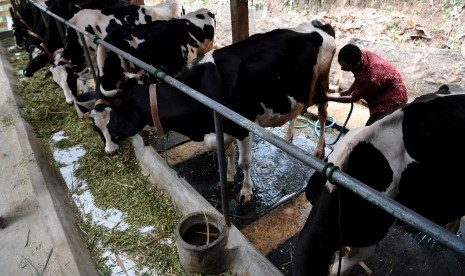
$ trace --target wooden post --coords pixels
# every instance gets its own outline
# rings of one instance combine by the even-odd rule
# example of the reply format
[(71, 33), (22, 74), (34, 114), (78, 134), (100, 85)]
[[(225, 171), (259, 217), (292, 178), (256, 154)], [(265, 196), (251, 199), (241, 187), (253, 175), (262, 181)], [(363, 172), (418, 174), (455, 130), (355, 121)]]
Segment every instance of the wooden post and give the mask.
[(134, 5), (138, 5), (142, 6), (146, 4), (145, 3), (144, 0), (134, 0), (133, 3)]
[(232, 42), (234, 43), (242, 40), (249, 37), (249, 32), (248, 9), (248, 0), (230, 0), (231, 23), (232, 29)]

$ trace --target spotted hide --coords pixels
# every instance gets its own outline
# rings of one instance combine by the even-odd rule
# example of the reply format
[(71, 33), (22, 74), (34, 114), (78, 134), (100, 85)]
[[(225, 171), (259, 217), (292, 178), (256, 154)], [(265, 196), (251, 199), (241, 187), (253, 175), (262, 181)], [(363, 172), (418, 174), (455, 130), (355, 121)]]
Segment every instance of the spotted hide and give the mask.
[[(166, 2), (152, 6), (145, 6), (131, 5), (117, 8), (95, 9), (83, 9), (76, 13), (68, 22), (77, 27), (103, 39), (111, 30), (121, 26), (127, 26), (132, 27), (148, 23), (157, 20), (166, 20), (178, 18), (184, 15), (184, 10), (181, 4), (175, 0), (171, 2)], [(66, 40), (61, 62), (59, 65), (70, 62), (75, 65), (85, 63), (84, 46), (88, 46), (90, 55), (95, 59), (96, 53), (96, 46), (90, 37), (85, 36), (85, 45), (80, 40), (74, 29), (69, 29)]]
[[(212, 49), (216, 24), (214, 14), (208, 9), (203, 8), (189, 13), (178, 19), (156, 21), (132, 28), (122, 27), (112, 30), (105, 38), (106, 42), (170, 75), (177, 75), (185, 65), (197, 57)], [(108, 50), (104, 47), (99, 47), (97, 51), (97, 61), (99, 72), (100, 91), (104, 96), (111, 97), (117, 95), (124, 85), (130, 85), (139, 81), (146, 83), (151, 81), (150, 76), (133, 64), (115, 53)], [(130, 81), (126, 73), (132, 73)]]
[[(56, 20), (50, 16), (50, 20), (46, 20), (45, 25), (46, 27), (42, 42), (31, 51), (31, 58), (23, 73), (27, 77), (31, 77), (36, 72), (48, 64), (54, 61), (53, 53), (64, 46), (64, 42), (60, 33), (66, 33), (63, 24), (57, 24)], [(94, 8), (98, 9), (114, 7), (127, 6), (131, 2), (126, 0), (46, 0), (45, 3), (48, 11), (57, 15), (66, 20), (68, 20), (77, 12), (82, 9), (89, 8)]]
[[(12, 29), (14, 36), (15, 40), (15, 44), (17, 48), (22, 49), (26, 46), (26, 42), (30, 34), (35, 35), (39, 38), (42, 37), (34, 33), (33, 27), (39, 24), (39, 20), (42, 21), (43, 29), (45, 32), (45, 26), (40, 15), (38, 10), (32, 8), (27, 6), (29, 4), (24, 0), (20, 0), (18, 4), (13, 7), (9, 7), (10, 14), (13, 22), (12, 25)], [(28, 46), (32, 45), (30, 41)]]
[[(171, 1), (152, 6), (144, 6), (132, 5), (115, 8), (97, 9), (83, 9), (76, 13), (68, 22), (77, 27), (101, 38), (105, 38), (108, 33), (117, 27), (124, 26), (132, 27), (158, 20), (166, 20), (181, 17), (184, 13), (183, 6), (176, 1)], [(89, 48), (89, 53), (93, 64), (96, 63), (95, 43), (87, 36), (85, 36), (85, 45), (78, 37), (77, 31), (72, 28), (69, 28), (66, 36), (64, 49), (60, 59), (50, 70), (56, 83), (63, 89), (65, 97), (67, 103), (72, 105), (77, 95), (75, 90), (77, 78), (76, 71), (66, 74), (70, 69), (78, 67), (84, 68), (86, 64), (84, 48), (87, 44)]]
[[(461, 174), (463, 167), (462, 162), (456, 162), (456, 156), (465, 156), (465, 144), (460, 142), (451, 144), (451, 140), (465, 136), (465, 94), (439, 95), (448, 93), (448, 86), (442, 86), (439, 93), (423, 96), (388, 115), (370, 126), (351, 130), (337, 146), (328, 159), (344, 172), (394, 200), (440, 225), (456, 220), (465, 214), (465, 206), (462, 201), (465, 189)], [(355, 264), (369, 257), (375, 250), (377, 243), (387, 235), (389, 227), (395, 222), (395, 218), (384, 211), (346, 189), (333, 185), (317, 172), (309, 179), (306, 194), (313, 207), (305, 225), (301, 231), (294, 253), (293, 268), (293, 275), (328, 275), (333, 255), (338, 248), (345, 246), (354, 248), (349, 255), (342, 258), (341, 275), (347, 275)], [(337, 275), (338, 261), (332, 267), (332, 275)]]
[[(294, 29), (279, 29), (261, 34), (257, 34), (237, 43), (209, 52), (186, 67), (177, 78), (180, 81), (256, 123), (264, 127), (280, 126), (298, 115), (308, 106), (313, 104), (319, 94), (328, 92), (328, 76), (335, 49), (334, 31), (330, 25), (323, 26), (314, 22), (304, 24)], [(95, 125), (105, 142), (107, 152), (117, 151), (116, 141), (136, 134), (146, 125), (154, 125), (153, 121), (159, 121), (164, 131), (175, 131), (183, 134), (196, 141), (204, 141), (208, 148), (216, 149), (214, 121), (211, 110), (168, 84), (163, 83), (151, 86), (138, 86), (130, 91), (123, 91), (121, 105), (113, 107), (98, 105), (90, 112)], [(232, 181), (235, 175), (233, 142), (236, 138), (239, 151), (239, 164), (245, 175), (239, 198), (240, 202), (250, 202), (253, 194), (253, 184), (250, 173), (252, 133), (229, 120), (225, 120), (224, 125), (226, 153), (228, 157), (227, 174), (228, 181)], [(149, 87), (157, 89), (158, 115), (152, 117), (149, 98)]]
[(45, 34), (46, 30), (46, 25), (42, 16), (39, 10), (31, 7), (31, 4), (25, 0), (21, 0), (17, 10), (16, 10), (12, 16), (13, 22), (13, 26), (12, 24), (15, 40), (16, 46), (19, 48), (23, 48), (29, 53), (29, 57), (32, 58), (31, 53), (35, 47), (39, 45), (43, 42), (43, 38)]

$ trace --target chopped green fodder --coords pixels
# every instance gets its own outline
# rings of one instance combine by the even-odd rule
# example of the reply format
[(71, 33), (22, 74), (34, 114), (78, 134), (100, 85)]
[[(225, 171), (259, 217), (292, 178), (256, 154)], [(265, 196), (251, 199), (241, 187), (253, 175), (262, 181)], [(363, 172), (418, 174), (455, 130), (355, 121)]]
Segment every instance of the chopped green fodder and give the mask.
[[(142, 275), (188, 275), (180, 265), (174, 241), (174, 229), (180, 218), (180, 215), (168, 197), (152, 185), (142, 171), (128, 140), (122, 142), (118, 155), (110, 156), (105, 154), (103, 142), (93, 129), (91, 119), (79, 119), (73, 106), (66, 105), (62, 90), (49, 78), (44, 77), (43, 71), (39, 71), (30, 78), (25, 78), (19, 74), (28, 62), (28, 55), (23, 50), (8, 50), (7, 55), (19, 80), (18, 89), (26, 103), (20, 110), (21, 116), (31, 124), (37, 136), (43, 141), (50, 160), (58, 170), (60, 164), (55, 163), (50, 146), (52, 135), (61, 130), (67, 138), (54, 143), (52, 147), (63, 149), (79, 145), (85, 150), (85, 155), (78, 160), (79, 167), (75, 172), (76, 177), (86, 182), (93, 197), (95, 206), (102, 209), (117, 209), (124, 213), (123, 221), (130, 226), (121, 232), (116, 225), (113, 229), (92, 223), (91, 215), (77, 213), (78, 226), (87, 238), (87, 245), (97, 265), (100, 275), (111, 275), (113, 269), (107, 265), (103, 254), (109, 251), (117, 256), (117, 262), (123, 271), (131, 269), (118, 262), (118, 256), (124, 257), (135, 262), (137, 270)], [(141, 234), (141, 227), (153, 226), (153, 230)], [(4, 40), (3, 45), (8, 48), (13, 45), (12, 40)], [(222, 275), (234, 275), (228, 272)]]

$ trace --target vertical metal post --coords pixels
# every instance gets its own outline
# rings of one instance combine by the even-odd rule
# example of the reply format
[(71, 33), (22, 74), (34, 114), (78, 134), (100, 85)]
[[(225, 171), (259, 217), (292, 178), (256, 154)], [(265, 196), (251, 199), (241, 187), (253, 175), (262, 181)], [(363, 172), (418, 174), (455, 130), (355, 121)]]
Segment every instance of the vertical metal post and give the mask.
[(229, 208), (227, 179), (226, 174), (226, 165), (225, 160), (226, 160), (224, 144), (223, 122), (223, 118), (220, 114), (213, 110), (214, 116), (215, 128), (216, 134), (217, 150), (218, 162), (220, 177), (221, 188), (222, 208), (223, 215), (225, 219), (225, 222), (228, 227), (231, 225), (230, 219)]
[[(63, 44), (64, 45), (65, 45), (66, 39), (65, 35), (63, 31), (63, 26), (59, 20), (55, 18), (56, 19), (54, 19), (58, 29), (58, 31), (62, 40)], [(67, 27), (66, 24), (65, 27)]]
[[(84, 36), (81, 32), (76, 32), (78, 33), (82, 43), (84, 45), (84, 49), (87, 62), (93, 76), (95, 82), (97, 85), (97, 81), (98, 81), (94, 66), (91, 58), (90, 55)], [(101, 45), (100, 47), (102, 47)]]

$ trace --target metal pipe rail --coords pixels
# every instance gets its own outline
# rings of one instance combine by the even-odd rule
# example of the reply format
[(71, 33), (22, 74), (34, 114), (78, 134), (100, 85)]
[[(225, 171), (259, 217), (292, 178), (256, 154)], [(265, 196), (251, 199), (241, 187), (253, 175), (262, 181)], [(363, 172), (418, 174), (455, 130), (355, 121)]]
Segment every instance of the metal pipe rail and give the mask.
[[(147, 71), (152, 72), (154, 76), (164, 81), (217, 112), (232, 121), (261, 137), (278, 148), (289, 154), (298, 160), (318, 171), (322, 172), (326, 164), (325, 162), (309, 154), (296, 146), (289, 143), (278, 136), (272, 133), (226, 107), (200, 93), (163, 72), (128, 54), (108, 43), (83, 30), (81, 30), (60, 17), (48, 11), (43, 7), (35, 3), (31, 0), (27, 0), (40, 9), (64, 23), (89, 37), (94, 39), (95, 42), (104, 46)], [(325, 172), (331, 172), (333, 181), (337, 184), (349, 190), (390, 214), (426, 234), (445, 246), (464, 256), (465, 256), (465, 241), (426, 218), (411, 210), (397, 202), (383, 195), (383, 194), (339, 170), (332, 172), (331, 168), (326, 168)]]

